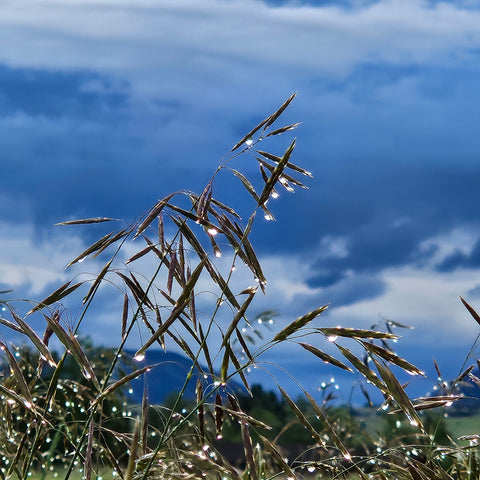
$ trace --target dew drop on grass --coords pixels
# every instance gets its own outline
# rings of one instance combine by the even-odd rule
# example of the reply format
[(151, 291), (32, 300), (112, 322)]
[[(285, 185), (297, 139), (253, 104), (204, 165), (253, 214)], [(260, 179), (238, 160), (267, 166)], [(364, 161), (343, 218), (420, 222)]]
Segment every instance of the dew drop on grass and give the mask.
[(331, 335), (327, 337), (327, 340), (331, 343), (335, 342), (338, 338), (339, 337), (335, 335)]
[(140, 362), (144, 360), (145, 359), (145, 355), (143, 354), (137, 354), (139, 355), (135, 355), (134, 358), (135, 361)]
[(217, 229), (213, 227), (211, 227), (207, 229), (207, 233), (212, 236), (214, 236), (218, 234), (219, 233)]
[(253, 143), (253, 140), (254, 139), (250, 138), (246, 140), (245, 143), (249, 148)]
[(309, 466), (308, 468), (307, 466), (307, 471), (310, 473), (314, 473), (316, 469), (314, 466)]
[(273, 217), (272, 215), (267, 213), (267, 214), (264, 215), (265, 220), (269, 221), (273, 221)]

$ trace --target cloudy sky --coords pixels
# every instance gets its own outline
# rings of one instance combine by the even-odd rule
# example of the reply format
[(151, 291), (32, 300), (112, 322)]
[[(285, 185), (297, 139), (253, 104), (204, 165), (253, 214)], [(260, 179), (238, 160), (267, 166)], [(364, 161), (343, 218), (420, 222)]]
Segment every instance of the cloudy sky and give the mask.
[[(161, 0), (26, 0), (3, 2), (0, 12), (0, 165), (0, 289), (13, 289), (12, 297), (40, 299), (79, 272), (98, 272), (99, 259), (67, 271), (64, 266), (104, 230), (53, 225), (63, 220), (106, 215), (127, 224), (169, 192), (183, 187), (200, 192), (225, 153), (250, 129), (274, 110), (293, 92), (299, 93), (282, 121), (304, 123), (294, 132), (297, 140), (293, 161), (314, 173), (306, 190), (282, 194), (271, 206), (277, 222), (257, 221), (254, 246), (263, 261), (268, 281), (267, 295), (256, 303), (253, 313), (274, 308), (279, 327), (319, 305), (330, 304), (329, 313), (317, 320), (318, 326), (339, 325), (366, 328), (387, 318), (416, 327), (403, 331), (397, 350), (433, 376), (432, 361), (434, 356), (448, 377), (457, 374), (480, 329), (459, 302), (460, 295), (480, 309), (480, 121), (480, 4), (473, 0), (308, 0)], [(281, 362), (288, 351), (289, 365), (305, 384), (316, 386), (331, 374), (293, 344), (283, 351), (272, 352), (268, 360)], [(111, 344), (119, 340), (110, 333), (120, 323), (117, 304), (105, 297), (104, 308), (98, 307), (96, 319), (83, 327), (96, 343)], [(215, 186), (214, 195), (233, 204), (240, 199), (226, 181)], [(256, 161), (248, 156), (235, 166), (254, 178), (257, 173)], [(267, 148), (279, 155), (292, 137), (274, 139)]]

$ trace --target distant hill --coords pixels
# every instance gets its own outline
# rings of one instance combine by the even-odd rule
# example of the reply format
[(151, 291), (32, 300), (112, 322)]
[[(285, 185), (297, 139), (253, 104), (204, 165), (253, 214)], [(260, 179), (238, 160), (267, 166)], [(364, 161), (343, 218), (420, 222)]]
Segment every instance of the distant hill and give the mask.
[[(183, 355), (172, 352), (165, 352), (162, 350), (148, 350), (145, 355), (145, 359), (140, 362), (134, 362), (138, 368), (149, 365), (157, 365), (150, 371), (129, 383), (133, 392), (128, 395), (130, 403), (141, 403), (145, 384), (147, 385), (148, 396), (150, 404), (164, 404), (171, 395), (180, 391), (184, 385), (185, 379), (192, 365), (192, 361)], [(195, 367), (194, 374), (188, 383), (184, 395), (184, 399), (189, 400), (195, 400), (196, 396), (195, 392), (197, 380), (200, 376), (204, 381), (204, 389), (213, 383), (211, 376), (204, 377), (199, 369)], [(243, 387), (239, 384), (235, 382), (229, 382), (227, 389), (237, 391), (244, 391)], [(124, 352), (133, 358), (135, 352), (128, 350)], [(204, 372), (209, 372), (206, 367), (200, 366)]]

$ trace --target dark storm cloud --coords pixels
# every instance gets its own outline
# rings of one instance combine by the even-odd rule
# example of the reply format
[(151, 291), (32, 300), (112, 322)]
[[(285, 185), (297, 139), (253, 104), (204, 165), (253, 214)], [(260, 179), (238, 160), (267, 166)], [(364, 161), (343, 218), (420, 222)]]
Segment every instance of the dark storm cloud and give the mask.
[[(315, 252), (319, 259), (311, 268), (310, 286), (323, 287), (341, 281), (348, 270), (358, 273), (365, 272), (375, 273), (390, 267), (423, 263), (434, 255), (438, 247), (432, 244), (427, 250), (421, 243), (434, 236), (447, 233), (457, 225), (476, 223), (480, 217), (480, 207), (477, 201), (477, 180), (480, 175), (480, 166), (471, 166), (458, 171), (455, 166), (439, 166), (437, 170), (426, 169), (419, 165), (398, 166), (395, 170), (379, 165), (370, 169), (352, 168), (348, 176), (338, 172), (330, 172), (329, 183), (304, 194), (298, 204), (280, 204), (278, 213), (272, 202), (272, 209), (279, 219), (277, 224), (269, 225), (263, 230), (261, 251), (268, 251), (268, 246), (276, 237), (283, 240), (275, 246), (285, 252), (302, 250), (300, 246)], [(325, 257), (318, 239), (328, 234), (346, 239), (346, 254), (340, 257)], [(464, 254), (458, 254), (455, 264), (469, 262), (473, 266), (480, 264), (478, 245), (468, 260)], [(304, 215), (298, 215), (298, 208), (304, 209)], [(453, 262), (454, 258), (445, 261)]]
[[(0, 65), (0, 111), (3, 116), (21, 111), (28, 115), (47, 117), (61, 117), (67, 115), (85, 120), (114, 111), (119, 112), (128, 99), (128, 93), (119, 91), (119, 85), (108, 78), (89, 72), (54, 72), (45, 70), (33, 69), (10, 68)], [(122, 90), (128, 90), (128, 85), (122, 84)]]
[(352, 305), (358, 302), (379, 297), (386, 292), (386, 285), (381, 279), (364, 275), (358, 275), (341, 282), (337, 285), (324, 290), (323, 294), (330, 298), (332, 308), (339, 308), (337, 307)]

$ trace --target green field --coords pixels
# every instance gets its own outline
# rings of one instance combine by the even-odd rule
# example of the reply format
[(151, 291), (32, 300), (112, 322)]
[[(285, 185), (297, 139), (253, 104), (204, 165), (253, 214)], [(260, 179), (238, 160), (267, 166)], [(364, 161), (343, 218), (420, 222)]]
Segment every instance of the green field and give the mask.
[[(43, 472), (34, 472), (30, 478), (32, 480), (41, 480), (45, 478), (47, 480), (56, 479), (54, 478), (64, 479), (66, 470), (59, 466), (57, 470), (49, 471), (45, 476)], [(119, 478), (118, 476), (116, 477), (112, 476), (111, 471), (103, 471), (99, 470), (96, 474), (92, 472), (91, 480), (114, 480)], [(69, 480), (83, 480), (83, 473), (79, 472), (72, 472)]]

